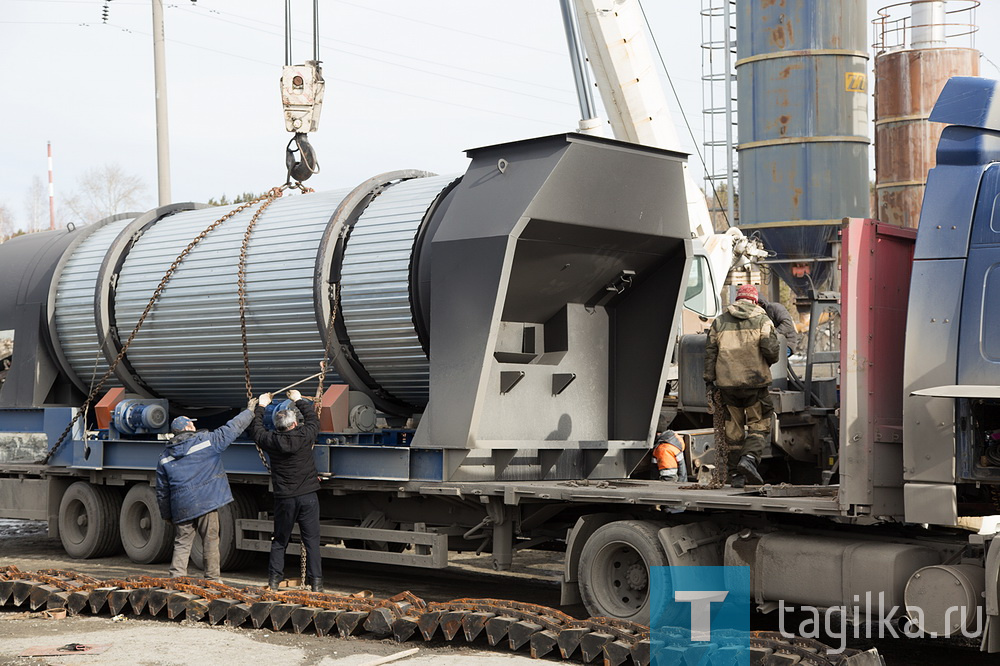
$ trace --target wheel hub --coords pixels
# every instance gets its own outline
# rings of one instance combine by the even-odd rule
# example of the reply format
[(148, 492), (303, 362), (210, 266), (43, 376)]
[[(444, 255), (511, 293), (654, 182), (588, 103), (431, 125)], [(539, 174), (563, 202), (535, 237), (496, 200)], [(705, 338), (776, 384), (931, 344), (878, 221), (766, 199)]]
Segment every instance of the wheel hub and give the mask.
[(637, 562), (630, 565), (626, 572), (625, 579), (629, 589), (634, 590), (645, 590), (648, 586), (648, 574), (643, 562)]

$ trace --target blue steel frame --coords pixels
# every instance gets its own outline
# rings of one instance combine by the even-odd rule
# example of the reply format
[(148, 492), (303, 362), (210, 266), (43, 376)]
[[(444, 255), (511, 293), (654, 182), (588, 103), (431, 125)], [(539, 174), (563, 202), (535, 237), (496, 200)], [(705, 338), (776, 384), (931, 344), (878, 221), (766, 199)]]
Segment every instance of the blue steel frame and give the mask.
[[(413, 430), (384, 430), (371, 433), (320, 433), (314, 451), (318, 473), (338, 478), (406, 481), (410, 480), (443, 481), (443, 454), (441, 450), (410, 449)], [(100, 430), (90, 439), (85, 440), (82, 424), (77, 423), (71, 438), (63, 444), (50, 462), (50, 466), (82, 470), (121, 469), (141, 471), (154, 471), (163, 452), (165, 441), (145, 438), (109, 438), (109, 430)], [(45, 433), (51, 448), (76, 412), (74, 408), (48, 407), (46, 408), (0, 409), (0, 432)], [(241, 437), (223, 453), (223, 464), (229, 474), (268, 475), (251, 440)]]

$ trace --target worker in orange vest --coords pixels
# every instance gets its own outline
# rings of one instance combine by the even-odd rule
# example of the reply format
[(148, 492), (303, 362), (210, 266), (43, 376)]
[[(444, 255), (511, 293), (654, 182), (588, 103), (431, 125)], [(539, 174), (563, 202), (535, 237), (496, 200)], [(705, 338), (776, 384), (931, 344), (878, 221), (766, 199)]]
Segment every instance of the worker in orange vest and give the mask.
[(652, 456), (659, 470), (659, 479), (665, 481), (686, 482), (688, 477), (684, 455), (685, 445), (683, 440), (673, 430), (665, 430), (657, 437)]

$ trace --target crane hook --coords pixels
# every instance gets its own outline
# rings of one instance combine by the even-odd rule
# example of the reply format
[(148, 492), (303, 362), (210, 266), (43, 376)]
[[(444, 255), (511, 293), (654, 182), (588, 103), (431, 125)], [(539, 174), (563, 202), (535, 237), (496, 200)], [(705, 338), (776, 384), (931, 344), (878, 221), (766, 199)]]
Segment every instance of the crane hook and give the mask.
[(301, 182), (306, 180), (312, 175), (319, 172), (320, 168), (313, 148), (309, 142), (307, 133), (296, 133), (286, 146), (286, 154), (285, 159), (287, 171), (286, 184), (290, 184), (294, 181)]

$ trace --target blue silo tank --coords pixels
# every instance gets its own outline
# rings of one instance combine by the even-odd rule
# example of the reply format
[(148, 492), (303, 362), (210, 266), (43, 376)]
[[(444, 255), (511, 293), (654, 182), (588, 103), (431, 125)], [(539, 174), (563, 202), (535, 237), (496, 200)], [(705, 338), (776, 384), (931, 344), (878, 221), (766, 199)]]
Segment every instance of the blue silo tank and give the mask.
[[(831, 256), (831, 243), (843, 218), (870, 216), (867, 60), (865, 0), (739, 0), (737, 10), (737, 59), (740, 197), (739, 225), (747, 234), (758, 229), (765, 243), (783, 261)], [(832, 262), (775, 263), (775, 272), (798, 292), (820, 285), (830, 274)]]

